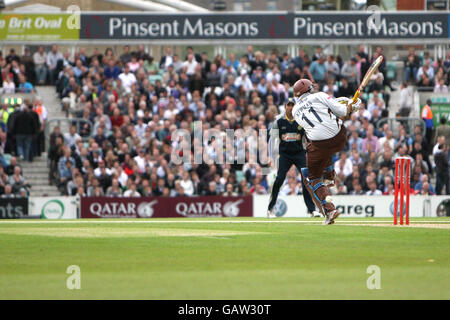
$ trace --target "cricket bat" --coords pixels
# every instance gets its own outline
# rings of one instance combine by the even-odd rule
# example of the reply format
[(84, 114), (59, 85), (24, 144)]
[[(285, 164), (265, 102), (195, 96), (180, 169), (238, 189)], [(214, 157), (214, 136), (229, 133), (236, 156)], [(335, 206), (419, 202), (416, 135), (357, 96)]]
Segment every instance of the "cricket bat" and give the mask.
[(380, 55), (372, 64), (366, 73), (359, 87), (355, 93), (352, 99), (354, 104), (356, 102), (360, 95), (361, 91), (363, 91), (367, 84), (370, 78), (378, 68), (382, 62), (384, 57)]
[[(384, 57), (380, 55), (372, 64), (366, 73), (360, 85), (354, 95), (352, 99), (352, 104), (356, 103), (362, 91), (364, 90), (368, 83), (370, 78), (378, 68), (382, 62)], [(348, 117), (345, 117), (345, 119), (349, 119), (351, 112)]]

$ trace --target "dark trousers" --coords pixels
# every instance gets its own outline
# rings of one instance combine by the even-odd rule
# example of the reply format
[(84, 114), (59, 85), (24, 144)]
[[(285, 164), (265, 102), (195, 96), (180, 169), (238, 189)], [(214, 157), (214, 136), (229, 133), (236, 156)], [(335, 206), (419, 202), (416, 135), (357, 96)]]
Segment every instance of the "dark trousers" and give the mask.
[[(450, 184), (449, 175), (442, 175), (437, 173), (436, 176), (436, 194), (438, 195), (442, 195), (442, 194), (446, 195), (450, 195)], [(445, 193), (442, 193), (442, 192), (445, 186)]]
[(433, 127), (428, 128), (427, 126), (425, 133), (425, 137), (427, 141), (426, 140), (428, 147), (428, 152), (431, 152), (433, 148), (432, 137), (433, 139)]
[(32, 149), (33, 135), (19, 134), (16, 135), (17, 147), (17, 152), (18, 156), (22, 156), (23, 157), (25, 161), (32, 161)]
[[(280, 188), (283, 184), (287, 174), (292, 165), (296, 166), (299, 172), (301, 172), (301, 168), (306, 167), (306, 152), (304, 151), (299, 154), (295, 155), (290, 155), (280, 154), (278, 166), (278, 170), (276, 179), (273, 185), (271, 194), (271, 198), (268, 209), (271, 210), (275, 206)], [(302, 185), (303, 195), (304, 201), (308, 209), (308, 212), (312, 212), (316, 209), (313, 200), (312, 202), (311, 196), (307, 190), (302, 180)]]
[(43, 131), (41, 131), (34, 137), (33, 142), (33, 153), (32, 151), (33, 156), (37, 157), (41, 156), (41, 153), (45, 151), (45, 139)]

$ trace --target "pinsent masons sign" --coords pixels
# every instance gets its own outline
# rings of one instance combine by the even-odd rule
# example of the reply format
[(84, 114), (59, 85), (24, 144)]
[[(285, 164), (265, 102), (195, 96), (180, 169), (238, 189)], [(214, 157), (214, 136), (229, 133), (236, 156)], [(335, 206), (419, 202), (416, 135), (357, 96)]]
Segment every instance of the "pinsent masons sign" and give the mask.
[(163, 217), (224, 217), (253, 216), (253, 201), (251, 196), (233, 197), (211, 196), (202, 196), (198, 197), (159, 197), (137, 198), (120, 198), (98, 197), (85, 197), (81, 199), (81, 218), (140, 218)]
[(123, 40), (175, 40), (179, 39), (190, 40), (225, 40), (252, 39), (256, 40), (295, 39), (300, 40), (329, 39), (333, 40), (348, 39), (449, 39), (449, 13), (413, 12), (382, 12), (375, 14), (367, 12), (359, 12), (350, 11), (342, 12), (290, 13), (285, 12), (244, 14), (237, 13), (205, 14), (168, 14), (136, 13), (113, 14), (107, 13), (82, 13), (81, 20), (80, 39)]
[(28, 216), (28, 198), (0, 198), (0, 219), (12, 219), (23, 218), (24, 216)]

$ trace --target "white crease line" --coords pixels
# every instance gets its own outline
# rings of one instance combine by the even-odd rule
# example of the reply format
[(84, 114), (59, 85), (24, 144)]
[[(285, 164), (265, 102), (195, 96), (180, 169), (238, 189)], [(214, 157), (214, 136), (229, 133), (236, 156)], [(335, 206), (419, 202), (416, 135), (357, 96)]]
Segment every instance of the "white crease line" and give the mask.
[[(224, 224), (229, 223), (279, 223), (289, 223), (312, 224), (322, 224), (322, 220), (313, 221), (289, 220), (284, 221), (282, 220), (239, 220), (233, 221), (227, 220), (223, 221), (213, 220), (207, 220), (203, 221), (197, 220), (194, 221), (181, 219), (179, 221), (167, 220), (169, 221), (157, 220), (98, 220), (94, 219), (84, 220), (71, 220), (69, 221), (63, 220), (6, 220), (0, 221), (0, 225), (3, 224), (43, 224), (47, 223), (68, 224), (97, 223), (99, 224), (104, 223), (108, 224), (111, 223), (154, 223), (158, 224), (179, 223), (198, 223), (202, 224), (215, 223), (220, 223)], [(335, 222), (338, 225), (345, 222), (347, 224), (357, 223), (372, 224), (381, 223), (393, 223), (393, 220), (377, 220), (373, 221), (361, 220), (351, 220), (347, 221), (345, 218)], [(422, 221), (410, 221), (410, 224), (425, 223), (450, 223), (450, 220), (446, 221), (441, 221), (437, 220), (433, 221), (424, 220)]]

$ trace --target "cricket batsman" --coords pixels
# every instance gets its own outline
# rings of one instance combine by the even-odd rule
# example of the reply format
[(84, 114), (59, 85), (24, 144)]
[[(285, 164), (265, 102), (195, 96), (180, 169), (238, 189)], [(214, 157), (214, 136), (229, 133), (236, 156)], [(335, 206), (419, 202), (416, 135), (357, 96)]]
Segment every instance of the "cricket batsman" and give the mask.
[(328, 187), (334, 185), (335, 174), (333, 165), (331, 160), (334, 153), (342, 151), (347, 141), (347, 131), (343, 123), (343, 118), (347, 117), (353, 112), (359, 109), (361, 101), (359, 97), (355, 103), (350, 99), (343, 97), (335, 99), (322, 92), (314, 93), (313, 85), (311, 81), (306, 79), (300, 79), (293, 86), (296, 103), (292, 111), (295, 121), (305, 130), (307, 141), (306, 149), (307, 153), (307, 166), (301, 170), (302, 178), (317, 207), (325, 217), (324, 224), (333, 224), (339, 213), (336, 209), (332, 201)]
[[(269, 149), (271, 153), (275, 148), (274, 144), (278, 142), (278, 150), (279, 154), (278, 163), (278, 170), (276, 178), (272, 188), (270, 201), (268, 206), (268, 210), (267, 214), (269, 218), (275, 217), (274, 209), (280, 189), (290, 168), (295, 165), (299, 171), (306, 166), (306, 152), (303, 147), (302, 140), (305, 132), (294, 119), (292, 112), (295, 102), (293, 98), (289, 98), (285, 106), (285, 111), (276, 117), (270, 130)], [(306, 189), (304, 181), (302, 179), (303, 193), (303, 198), (308, 210), (309, 215), (314, 216), (316, 212), (314, 203), (309, 193)], [(270, 159), (273, 159), (273, 155), (270, 153)]]

